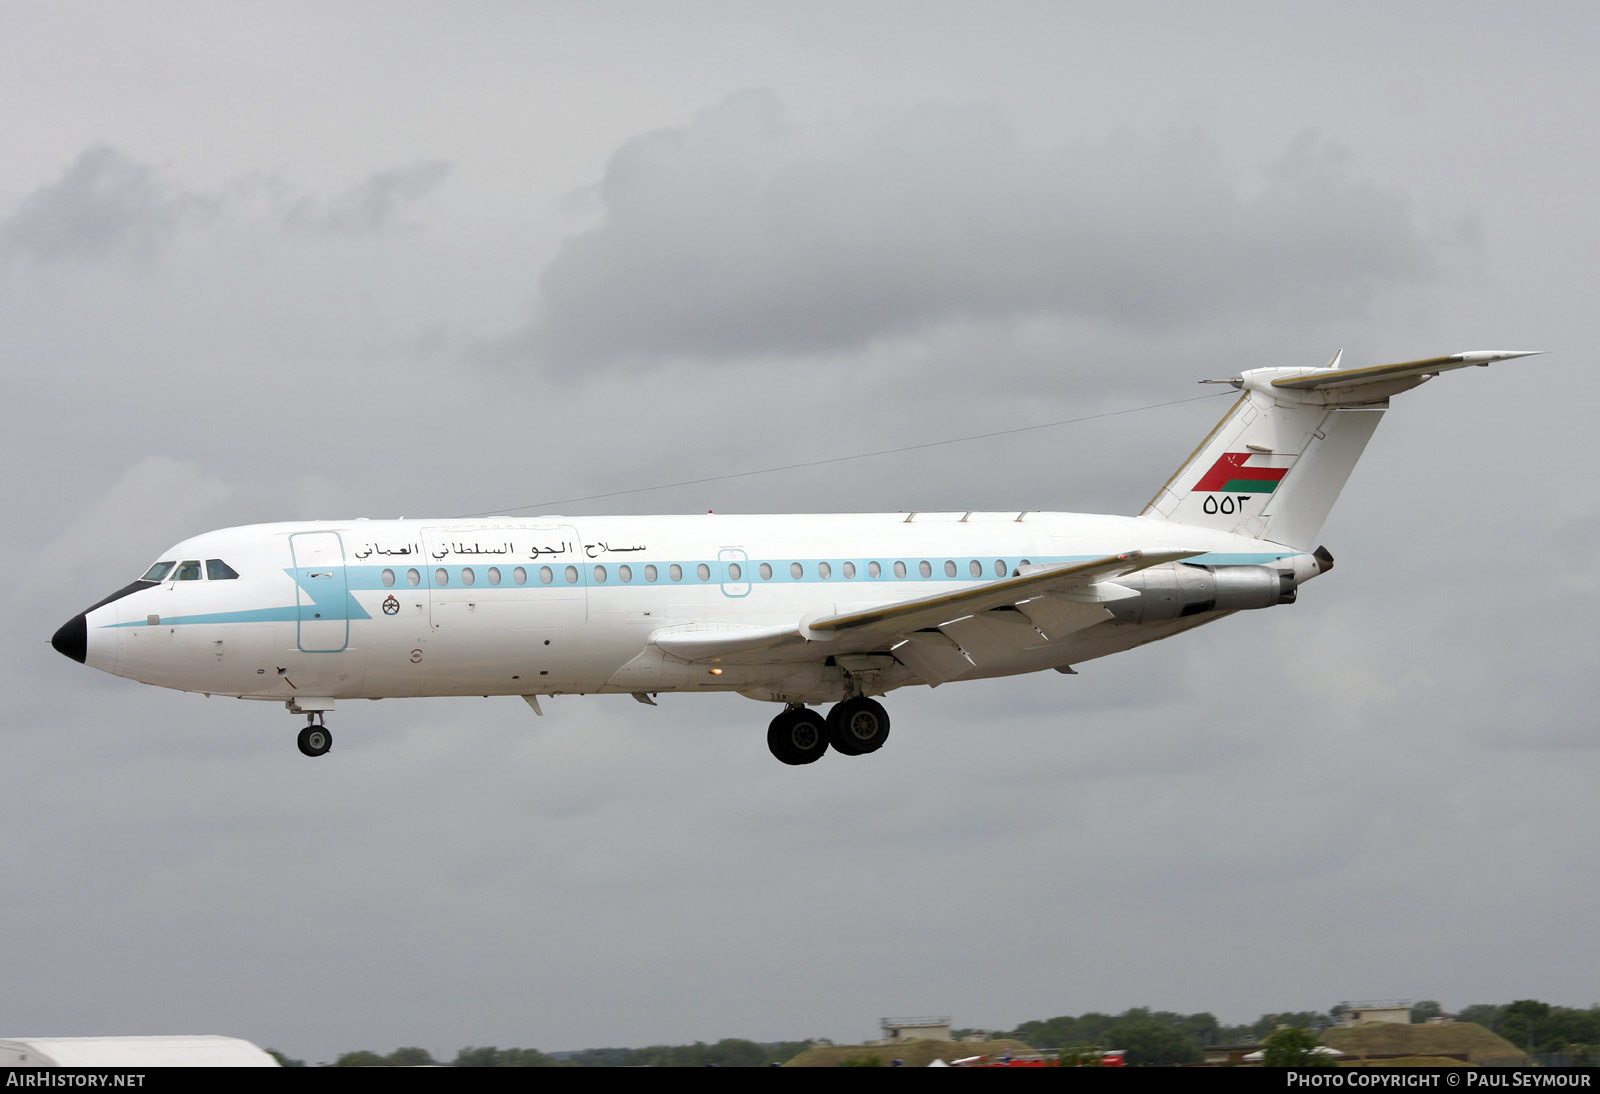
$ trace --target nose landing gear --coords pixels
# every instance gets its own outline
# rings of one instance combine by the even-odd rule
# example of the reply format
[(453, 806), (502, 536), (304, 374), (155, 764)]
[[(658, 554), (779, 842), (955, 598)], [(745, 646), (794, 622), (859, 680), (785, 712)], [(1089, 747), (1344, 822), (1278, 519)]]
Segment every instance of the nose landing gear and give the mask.
[(297, 742), (300, 752), (309, 757), (319, 757), (325, 754), (331, 749), (332, 741), (331, 733), (323, 723), (323, 716), (319, 711), (307, 714), (308, 724), (298, 735)]

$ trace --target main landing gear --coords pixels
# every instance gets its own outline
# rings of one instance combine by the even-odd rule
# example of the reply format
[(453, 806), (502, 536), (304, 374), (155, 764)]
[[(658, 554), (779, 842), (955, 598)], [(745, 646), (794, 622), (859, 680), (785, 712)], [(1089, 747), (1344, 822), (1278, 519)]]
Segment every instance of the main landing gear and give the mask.
[(325, 754), (331, 749), (332, 741), (331, 733), (323, 723), (323, 715), (319, 712), (308, 713), (308, 724), (298, 735), (297, 742), (300, 752), (309, 757), (319, 757)]
[(856, 697), (838, 702), (825, 718), (802, 705), (791, 705), (773, 719), (768, 729), (768, 746), (773, 755), (784, 764), (797, 765), (814, 763), (831, 747), (844, 755), (862, 755), (880, 749), (889, 735), (890, 723), (885, 707), (870, 698)]

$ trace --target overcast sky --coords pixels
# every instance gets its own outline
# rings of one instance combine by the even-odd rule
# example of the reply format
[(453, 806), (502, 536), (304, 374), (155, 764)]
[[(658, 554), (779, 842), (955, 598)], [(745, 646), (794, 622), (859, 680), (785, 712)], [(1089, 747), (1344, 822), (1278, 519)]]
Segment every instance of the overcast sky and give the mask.
[[(0, 1035), (223, 1033), (311, 1059), (417, 1043), (446, 1058), (468, 1043), (558, 1049), (719, 1039), (868, 1038), (883, 1015), (948, 1014), (965, 1027), (1144, 1005), (1236, 1020), (1362, 998), (1597, 1003), (1600, 737), (1594, 722), (1599, 510), (1593, 484), (1598, 10), (1591, 4), (473, 4), (40, 4), (0, 2), (0, 359), (6, 375), (5, 828)], [(1350, 367), (1474, 349), (1538, 348), (1550, 355), (1452, 375), (1396, 401), (1322, 534), (1339, 567), (1284, 606), (1059, 674), (895, 692), (891, 744), (870, 758), (786, 769), (765, 750), (768, 707), (735, 696), (549, 699), (539, 720), (516, 698), (341, 703), (330, 756), (305, 760), (282, 708), (157, 690), (73, 665), (45, 644), (57, 626), (191, 534), (255, 521), (496, 511), (1172, 402), (1247, 367), (1322, 364), (1341, 346)], [(967, 444), (561, 506), (566, 514), (1014, 509), (1136, 512), (1226, 408), (1221, 398)]]

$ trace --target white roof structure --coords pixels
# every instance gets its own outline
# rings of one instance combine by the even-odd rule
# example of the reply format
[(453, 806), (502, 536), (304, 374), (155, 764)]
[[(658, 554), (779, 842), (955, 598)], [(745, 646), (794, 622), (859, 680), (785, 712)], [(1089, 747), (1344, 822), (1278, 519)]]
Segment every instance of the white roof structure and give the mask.
[[(1345, 1054), (1327, 1045), (1319, 1045), (1309, 1050), (1310, 1054), (1321, 1056), (1338, 1057)], [(1264, 1060), (1265, 1050), (1261, 1049), (1247, 1054), (1243, 1057), (1243, 1061), (1249, 1063), (1259, 1063)]]
[(104, 1068), (154, 1067), (274, 1067), (279, 1065), (271, 1055), (248, 1041), (219, 1035), (186, 1036), (88, 1037), (0, 1038), (0, 1067), (81, 1067)]

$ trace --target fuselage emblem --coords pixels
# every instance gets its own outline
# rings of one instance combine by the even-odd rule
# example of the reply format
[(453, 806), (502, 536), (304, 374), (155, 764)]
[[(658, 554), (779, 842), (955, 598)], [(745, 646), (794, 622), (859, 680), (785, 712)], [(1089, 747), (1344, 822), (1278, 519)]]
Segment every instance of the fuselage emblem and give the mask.
[(398, 600), (392, 595), (386, 597), (382, 604), (382, 609), (385, 615), (393, 615), (398, 614), (400, 607)]

